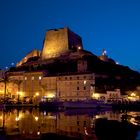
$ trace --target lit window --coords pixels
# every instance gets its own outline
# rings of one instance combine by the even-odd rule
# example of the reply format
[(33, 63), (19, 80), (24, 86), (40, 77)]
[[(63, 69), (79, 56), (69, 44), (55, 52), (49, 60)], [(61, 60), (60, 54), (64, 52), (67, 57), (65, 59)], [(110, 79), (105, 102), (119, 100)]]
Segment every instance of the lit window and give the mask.
[(34, 80), (34, 77), (32, 77), (32, 80)]
[(27, 80), (27, 77), (25, 77), (25, 80)]
[(78, 46), (78, 50), (81, 50), (81, 48), (82, 47)]
[(84, 79), (84, 86), (87, 82), (86, 79), (85, 81)]
[(40, 135), (40, 131), (39, 132), (38, 130), (37, 135)]
[(41, 78), (43, 77), (39, 76), (39, 80), (43, 79)]

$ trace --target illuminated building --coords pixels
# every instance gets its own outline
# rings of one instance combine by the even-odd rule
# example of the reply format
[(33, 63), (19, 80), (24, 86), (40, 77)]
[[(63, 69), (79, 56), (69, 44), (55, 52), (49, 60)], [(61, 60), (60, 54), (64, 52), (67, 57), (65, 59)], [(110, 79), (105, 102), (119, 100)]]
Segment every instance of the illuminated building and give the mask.
[[(81, 37), (70, 30), (69, 28), (65, 27), (66, 28), (55, 29), (47, 31), (44, 39), (42, 51), (35, 49), (29, 53), (22, 59), (17, 64), (15, 68), (11, 68), (7, 73), (9, 81), (6, 88), (6, 95), (14, 99), (18, 98), (21, 100), (26, 99), (31, 100), (36, 103), (42, 100), (52, 100), (56, 99), (61, 101), (70, 100), (74, 101), (77, 100), (84, 100), (92, 98), (96, 98), (97, 99), (103, 96), (108, 99), (108, 95), (106, 91), (113, 91), (122, 87), (131, 87), (132, 83), (137, 84), (136, 82), (132, 82), (140, 75), (127, 67), (116, 65), (115, 61), (111, 59), (106, 55), (106, 51), (104, 50), (101, 56), (97, 56), (88, 51), (84, 50)], [(0, 93), (2, 97), (5, 94), (4, 83), (0, 81)], [(113, 97), (115, 93), (111, 92), (111, 97)], [(127, 82), (129, 84), (120, 85)], [(127, 81), (125, 80), (127, 76)]]
[(40, 51), (36, 49), (34, 49), (34, 50), (30, 52), (21, 60), (19, 60), (21, 61), (16, 64), (17, 68), (18, 67), (24, 64), (30, 60), (28, 59), (31, 59), (37, 57), (37, 58), (40, 57)]
[(106, 93), (97, 93), (93, 92), (92, 95), (93, 98), (99, 100), (105, 101), (106, 102), (110, 100), (110, 101), (114, 101), (118, 100), (122, 101), (124, 98), (121, 94), (120, 89), (116, 89), (113, 91), (106, 91)]
[(58, 76), (57, 79), (58, 82), (57, 83), (58, 88), (57, 86), (57, 96), (60, 100), (64, 101), (68, 101), (72, 100), (70, 101), (84, 100), (91, 99), (91, 87), (92, 83), (94, 86), (95, 82), (95, 77), (94, 73), (85, 73), (83, 74), (66, 75)]
[(43, 72), (25, 72), (23, 77), (24, 77), (22, 82), (20, 86), (21, 87), (19, 92), (22, 91), (22, 96), (20, 97), (24, 97), (31, 98), (33, 102), (40, 101), (44, 98), (45, 102), (47, 100), (51, 100), (56, 99), (62, 101), (68, 101), (83, 100), (90, 99), (91, 97), (91, 84), (95, 84), (95, 77), (94, 73), (90, 73), (76, 74), (76, 73), (65, 75), (67, 74), (48, 76), (43, 76)]
[[(17, 97), (21, 99), (29, 98), (30, 99), (34, 102), (38, 102), (42, 100), (50, 100), (54, 99), (61, 100), (82, 100), (91, 98), (90, 88), (91, 88), (90, 84), (95, 84), (95, 76), (93, 72), (87, 72), (87, 61), (82, 59), (85, 56), (90, 56), (93, 54), (89, 52), (84, 50), (83, 49), (82, 40), (80, 36), (71, 31), (69, 28), (65, 27), (65, 28), (56, 29), (47, 31), (45, 37), (43, 44), (42, 52), (41, 52), (36, 49), (27, 54), (21, 61), (17, 63), (16, 68), (19, 69), (23, 69), (19, 71), (11, 71), (7, 73), (11, 83), (12, 82), (15, 84), (16, 88), (14, 86), (14, 91), (10, 90), (8, 96), (14, 98), (18, 98)], [(67, 61), (67, 59), (70, 59), (76, 62), (74, 68), (72, 65), (69, 69), (75, 69), (75, 71), (70, 73), (71, 70), (69, 70), (66, 72), (62, 72), (58, 74), (57, 70), (54, 74), (47, 74), (46, 73), (47, 69), (32, 71), (32, 68), (38, 67), (45, 64), (46, 66), (54, 61), (53, 58), (61, 59), (63, 61)], [(26, 70), (26, 66), (29, 67), (29, 70)], [(49, 73), (52, 71), (50, 69)], [(25, 68), (21, 68), (25, 66)], [(9, 88), (7, 85), (7, 89)], [(21, 81), (19, 82), (16, 81)]]
[(82, 49), (82, 41), (80, 37), (81, 36), (79, 36), (71, 31), (66, 26), (65, 28), (57, 29), (55, 29), (47, 31), (45, 37), (42, 51), (41, 55), (41, 59), (43, 60), (53, 58), (58, 57), (62, 54), (65, 53), (70, 50), (78, 50), (79, 48)]

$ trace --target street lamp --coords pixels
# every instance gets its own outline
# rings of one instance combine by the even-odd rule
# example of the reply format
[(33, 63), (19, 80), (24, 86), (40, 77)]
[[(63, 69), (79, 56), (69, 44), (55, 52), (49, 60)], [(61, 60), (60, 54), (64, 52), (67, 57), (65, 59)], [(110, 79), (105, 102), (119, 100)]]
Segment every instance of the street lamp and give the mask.
[(39, 94), (40, 93), (36, 92), (35, 96), (39, 96)]

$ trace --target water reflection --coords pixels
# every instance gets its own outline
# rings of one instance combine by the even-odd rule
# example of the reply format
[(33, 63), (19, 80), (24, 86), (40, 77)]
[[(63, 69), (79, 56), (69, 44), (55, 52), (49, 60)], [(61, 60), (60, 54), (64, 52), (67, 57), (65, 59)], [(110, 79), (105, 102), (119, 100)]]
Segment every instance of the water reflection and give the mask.
[(17, 135), (18, 139), (44, 139), (46, 138), (49, 139), (53, 139), (53, 137), (63, 136), (65, 140), (66, 139), (72, 139), (74, 138), (88, 140), (92, 139), (93, 140), (106, 140), (106, 139), (110, 140), (121, 139), (125, 140), (126, 139), (130, 140), (137, 139), (139, 134), (139, 132), (140, 112), (123, 112), (101, 111), (99, 112), (95, 110), (71, 110), (63, 112), (53, 112), (41, 111), (38, 109), (31, 108), (29, 109), (20, 109), (0, 110), (0, 139), (7, 137), (10, 139), (15, 138)]

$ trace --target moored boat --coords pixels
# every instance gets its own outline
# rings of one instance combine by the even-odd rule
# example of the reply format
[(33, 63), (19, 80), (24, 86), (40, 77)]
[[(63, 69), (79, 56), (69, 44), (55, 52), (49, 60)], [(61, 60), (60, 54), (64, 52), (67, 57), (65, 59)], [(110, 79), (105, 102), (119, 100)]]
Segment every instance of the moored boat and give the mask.
[(83, 109), (81, 108), (112, 108), (112, 106), (108, 104), (106, 104), (103, 102), (96, 100), (86, 100), (84, 101), (68, 101), (63, 103), (65, 109), (72, 108), (70, 109), (74, 108), (73, 109), (79, 108)]

